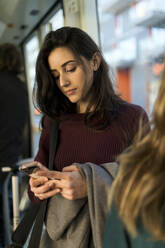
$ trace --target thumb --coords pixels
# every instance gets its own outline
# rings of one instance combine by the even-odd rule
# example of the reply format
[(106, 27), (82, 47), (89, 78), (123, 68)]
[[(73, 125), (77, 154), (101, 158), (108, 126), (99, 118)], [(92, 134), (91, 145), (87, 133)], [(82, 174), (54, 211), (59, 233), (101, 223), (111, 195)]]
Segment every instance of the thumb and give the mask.
[(64, 167), (62, 171), (65, 172), (67, 172), (78, 171), (79, 169), (76, 164), (72, 164), (72, 165)]

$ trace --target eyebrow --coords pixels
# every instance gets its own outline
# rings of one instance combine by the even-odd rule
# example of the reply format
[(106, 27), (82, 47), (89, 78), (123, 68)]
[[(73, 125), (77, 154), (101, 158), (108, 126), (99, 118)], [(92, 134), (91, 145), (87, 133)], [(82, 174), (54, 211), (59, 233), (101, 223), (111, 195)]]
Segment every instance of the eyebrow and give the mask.
[[(66, 61), (63, 65), (62, 63), (61, 67), (65, 67), (68, 63), (74, 62), (78, 62), (75, 60), (68, 60), (70, 61)], [(58, 70), (55, 69), (51, 69), (51, 72), (56, 71)]]

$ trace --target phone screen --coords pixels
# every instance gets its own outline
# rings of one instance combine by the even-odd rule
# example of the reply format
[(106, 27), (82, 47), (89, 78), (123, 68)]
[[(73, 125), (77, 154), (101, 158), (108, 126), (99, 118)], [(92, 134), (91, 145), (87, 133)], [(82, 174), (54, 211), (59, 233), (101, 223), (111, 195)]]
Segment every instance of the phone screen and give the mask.
[(26, 175), (36, 178), (40, 177), (38, 176), (34, 173), (34, 169), (40, 169), (40, 167), (36, 165), (32, 164), (34, 165), (23, 165), (19, 167), (19, 169), (20, 171), (25, 173)]
[(22, 168), (24, 167), (20, 167), (20, 171), (24, 172), (24, 173), (29, 175), (32, 174), (34, 169), (38, 168), (35, 164), (34, 166), (28, 167)]
[(40, 163), (38, 162), (34, 162), (30, 163), (24, 164), (19, 167), (19, 171), (20, 171), (31, 177), (35, 178), (39, 178), (41, 176), (36, 175), (36, 171), (38, 171), (35, 169), (41, 170), (45, 170), (47, 171), (48, 169)]

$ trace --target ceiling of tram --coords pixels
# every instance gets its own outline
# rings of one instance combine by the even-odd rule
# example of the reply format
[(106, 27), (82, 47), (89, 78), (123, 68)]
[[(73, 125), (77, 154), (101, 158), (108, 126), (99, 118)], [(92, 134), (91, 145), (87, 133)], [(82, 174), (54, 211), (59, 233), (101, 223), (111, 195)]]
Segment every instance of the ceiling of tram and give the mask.
[[(55, 3), (57, 1), (55, 0), (5, 0), (0, 0), (0, 43), (5, 42), (20, 43), (40, 20)], [(37, 15), (31, 15), (36, 12), (37, 12), (37, 9), (39, 11)]]

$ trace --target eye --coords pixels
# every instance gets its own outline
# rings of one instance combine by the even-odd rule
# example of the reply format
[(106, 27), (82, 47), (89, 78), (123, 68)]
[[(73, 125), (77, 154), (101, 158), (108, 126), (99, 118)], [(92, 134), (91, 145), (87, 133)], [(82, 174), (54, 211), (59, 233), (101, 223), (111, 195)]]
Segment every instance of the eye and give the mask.
[(76, 70), (76, 66), (70, 68), (66, 68), (66, 72), (74, 72)]

